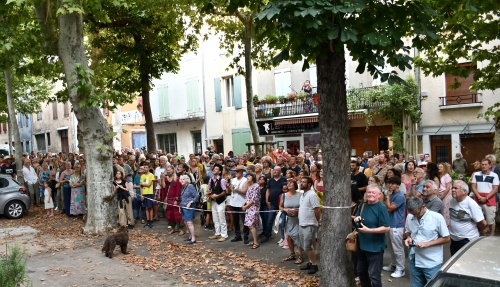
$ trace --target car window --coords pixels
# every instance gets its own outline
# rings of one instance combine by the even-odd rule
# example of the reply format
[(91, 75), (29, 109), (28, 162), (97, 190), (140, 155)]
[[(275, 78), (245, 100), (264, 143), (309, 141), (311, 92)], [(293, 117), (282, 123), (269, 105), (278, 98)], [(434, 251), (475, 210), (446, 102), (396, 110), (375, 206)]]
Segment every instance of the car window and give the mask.
[(493, 287), (500, 286), (500, 281), (493, 280), (474, 277), (464, 276), (456, 274), (446, 273), (438, 273), (433, 279), (426, 287), (468, 287), (472, 286), (477, 287)]
[(8, 180), (4, 178), (0, 178), (0, 188), (8, 187), (9, 186), (9, 182)]

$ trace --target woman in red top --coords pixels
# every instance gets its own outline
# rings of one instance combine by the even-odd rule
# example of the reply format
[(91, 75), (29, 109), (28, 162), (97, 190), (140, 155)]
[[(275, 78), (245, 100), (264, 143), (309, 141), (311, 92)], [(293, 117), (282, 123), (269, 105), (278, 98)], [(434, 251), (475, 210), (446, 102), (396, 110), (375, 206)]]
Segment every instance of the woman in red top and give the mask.
[(178, 206), (174, 206), (180, 204), (180, 199), (182, 188), (182, 186), (172, 166), (166, 167), (166, 172), (162, 174), (162, 178), (161, 183), (162, 187), (165, 191), (166, 213), (166, 219), (171, 228), (170, 232), (167, 234), (172, 234), (177, 231), (179, 231), (179, 237), (185, 234), (184, 230), (182, 229), (183, 225), (182, 217), (180, 212)]

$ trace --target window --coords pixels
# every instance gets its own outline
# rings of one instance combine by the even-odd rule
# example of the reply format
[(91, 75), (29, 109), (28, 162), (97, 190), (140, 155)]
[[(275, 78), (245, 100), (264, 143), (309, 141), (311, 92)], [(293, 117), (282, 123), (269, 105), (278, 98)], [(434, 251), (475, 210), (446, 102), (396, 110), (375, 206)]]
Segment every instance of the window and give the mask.
[(188, 113), (195, 113), (201, 111), (200, 108), (199, 93), (198, 80), (197, 76), (193, 78), (189, 78), (186, 83), (187, 97), (188, 102), (187, 104), (188, 110), (187, 108)]
[(53, 116), (54, 121), (56, 119), (58, 119), (57, 108), (57, 101), (53, 102), (52, 101)]
[(47, 146), (51, 146), (51, 142), (50, 133), (49, 131), (47, 134), (46, 132), (47, 142)]
[[(455, 76), (445, 74), (446, 94), (446, 105), (461, 104), (465, 104), (469, 103), (478, 102), (476, 97), (477, 93), (469, 90), (470, 85), (474, 83), (474, 74), (477, 69), (476, 63), (467, 62), (469, 63), (463, 63), (458, 65), (466, 68), (470, 70), (469, 76), (466, 78), (459, 78)], [(459, 88), (451, 90), (449, 87), (455, 83), (455, 78), (461, 85)]]
[(41, 111), (37, 113), (37, 121), (42, 121), (42, 111)]
[(5, 133), (9, 132), (8, 131), (8, 127), (7, 123), (2, 123), (2, 129), (4, 132)]
[(70, 111), (70, 105), (68, 100), (64, 105), (64, 117), (69, 117)]
[(160, 118), (168, 118), (170, 115), (169, 108), (168, 87), (167, 85), (159, 85), (157, 90), (158, 92), (159, 115)]
[(18, 117), (19, 119), (18, 120), (19, 124), (19, 128), (22, 128), (23, 126), (23, 118), (21, 114), (20, 113)]
[(25, 127), (29, 127), (31, 122), (30, 119), (29, 115), (26, 115), (25, 118)]
[(224, 86), (225, 92), (224, 90), (226, 102), (226, 107), (233, 107), (234, 105), (234, 91), (233, 87), (234, 87), (233, 77), (231, 75), (230, 77), (224, 78)]
[(172, 133), (168, 134), (159, 134), (157, 135), (158, 139), (158, 148), (172, 154), (177, 151), (176, 133)]
[(291, 92), (291, 75), (290, 68), (285, 68), (287, 69), (283, 69), (275, 70), (274, 74), (275, 78), (275, 88), (276, 96), (285, 96), (289, 93)]
[(37, 144), (37, 150), (40, 152), (44, 153), (46, 152), (45, 137), (45, 133), (41, 134), (35, 135), (35, 137)]

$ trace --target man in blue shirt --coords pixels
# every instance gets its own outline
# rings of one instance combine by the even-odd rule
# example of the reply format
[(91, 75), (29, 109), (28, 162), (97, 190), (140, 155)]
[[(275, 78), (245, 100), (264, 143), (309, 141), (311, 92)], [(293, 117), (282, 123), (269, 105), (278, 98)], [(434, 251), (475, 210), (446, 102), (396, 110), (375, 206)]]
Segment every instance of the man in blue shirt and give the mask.
[(408, 215), (406, 221), (406, 237), (405, 244), (409, 249), (410, 287), (421, 287), (425, 285), (441, 267), (443, 260), (443, 244), (450, 242), (450, 235), (444, 219), (441, 214), (431, 211), (426, 208), (422, 199), (415, 197), (411, 197), (408, 202)]
[(366, 194), (367, 202), (362, 204), (358, 209), (354, 221), (362, 226), (358, 229), (359, 249), (357, 253), (357, 271), (360, 281), (361, 287), (382, 287), (381, 277), (381, 273), (383, 261), (383, 255), (386, 244), (386, 240), (385, 233), (389, 232), (390, 228), (389, 214), (385, 206), (379, 200), (379, 196), (381, 191), (378, 185), (372, 184), (367, 187)]
[(404, 223), (404, 218), (406, 207), (406, 199), (404, 194), (399, 190), (401, 183), (401, 179), (395, 176), (388, 179), (387, 183), (388, 185), (387, 196), (385, 201), (385, 205), (389, 212), (390, 226), (390, 231), (387, 235), (388, 246), (391, 256), (391, 264), (382, 268), (385, 271), (392, 272), (391, 277), (398, 278), (405, 276), (405, 256), (403, 243)]

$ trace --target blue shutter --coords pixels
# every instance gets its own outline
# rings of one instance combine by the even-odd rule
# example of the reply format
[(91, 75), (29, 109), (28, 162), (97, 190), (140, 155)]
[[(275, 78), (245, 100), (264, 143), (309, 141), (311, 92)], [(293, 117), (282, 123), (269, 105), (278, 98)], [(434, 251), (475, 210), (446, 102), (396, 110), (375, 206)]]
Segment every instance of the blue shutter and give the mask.
[(215, 78), (214, 81), (215, 102), (215, 104), (216, 112), (220, 112), (222, 110), (221, 93), (221, 83), (220, 78)]
[(233, 89), (234, 89), (233, 93), (234, 97), (234, 105), (235, 109), (241, 109), (242, 107), (242, 102), (241, 83), (241, 76), (235, 76), (234, 79)]

